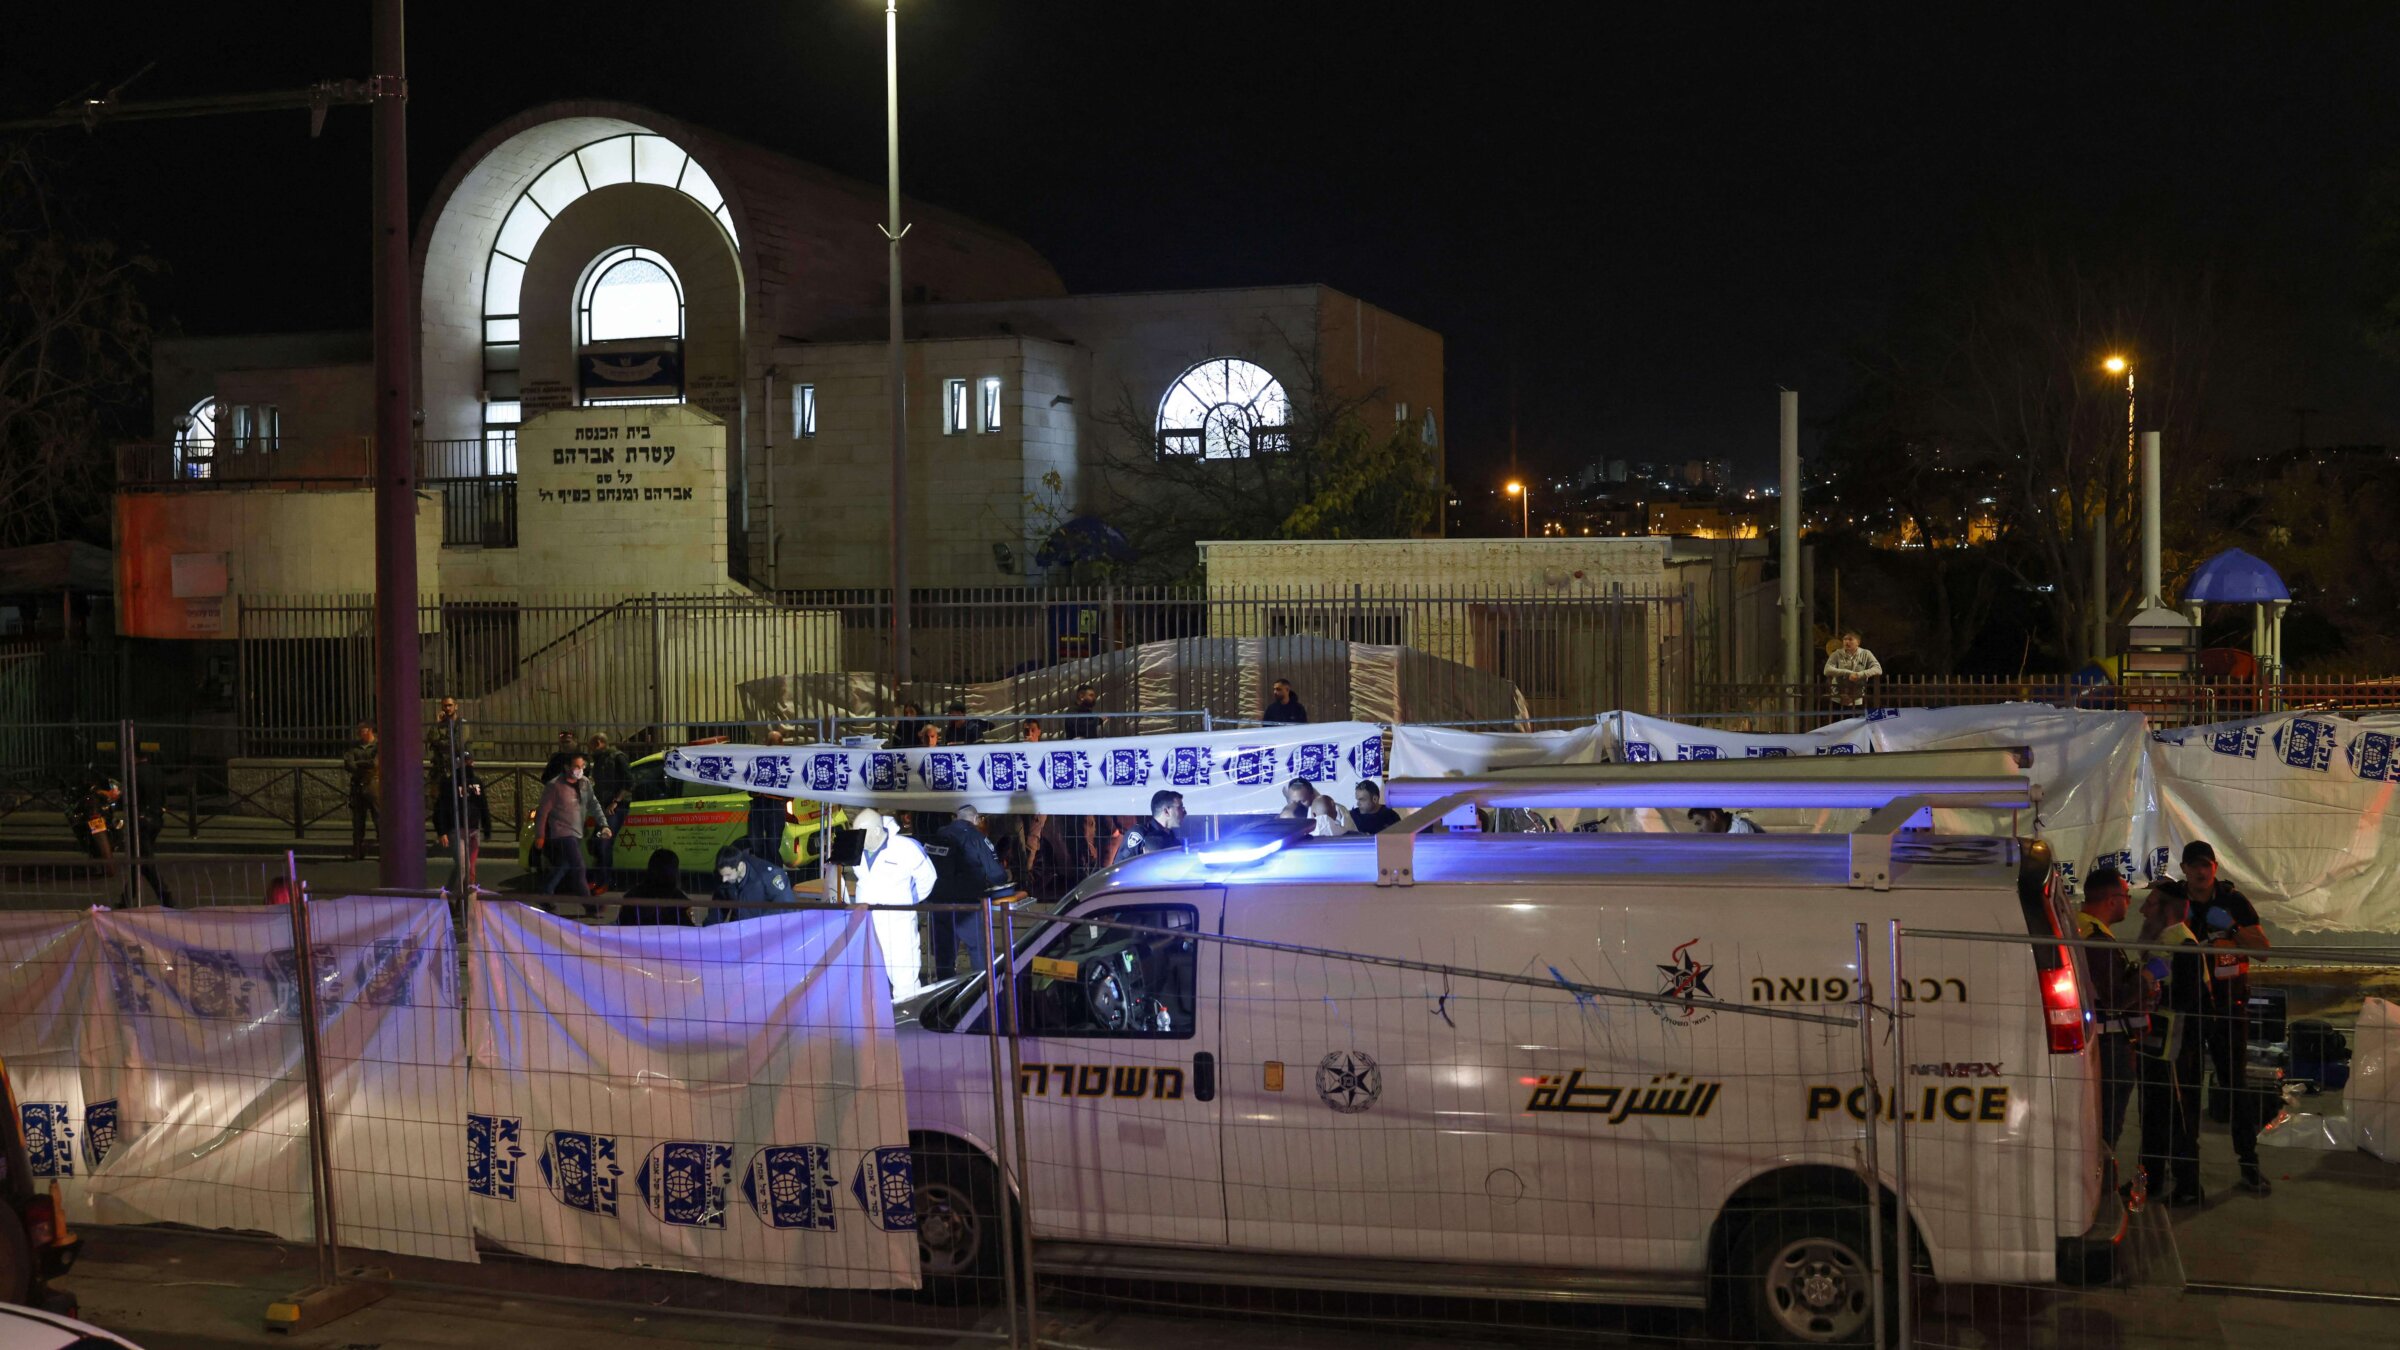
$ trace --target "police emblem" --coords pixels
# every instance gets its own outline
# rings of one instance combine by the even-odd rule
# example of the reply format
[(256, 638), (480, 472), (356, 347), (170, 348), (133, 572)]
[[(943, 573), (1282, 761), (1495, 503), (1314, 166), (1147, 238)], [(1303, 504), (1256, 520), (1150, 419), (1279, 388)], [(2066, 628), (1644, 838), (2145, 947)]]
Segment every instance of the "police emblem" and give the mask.
[(1173, 785), (1181, 787), (1205, 786), (1211, 783), (1213, 762), (1210, 750), (1204, 746), (1176, 746), (1168, 752), (1167, 777)]
[(1108, 785), (1118, 787), (1137, 787), (1147, 783), (1151, 775), (1151, 756), (1148, 750), (1137, 748), (1118, 748), (1106, 751), (1101, 760), (1101, 775)]
[(1309, 779), (1313, 782), (1323, 782), (1338, 779), (1340, 775), (1341, 757), (1336, 743), (1305, 743), (1292, 747), (1289, 758), (1291, 775)]
[(822, 792), (838, 792), (847, 790), (850, 782), (851, 761), (847, 755), (839, 753), (817, 753), (809, 757), (807, 775), (808, 786), (812, 790)]
[(114, 1098), (86, 1104), (84, 1119), (83, 1153), (89, 1168), (96, 1171), (112, 1150), (116, 1141), (118, 1126), (118, 1102)]
[(1090, 757), (1084, 751), (1054, 750), (1041, 756), (1037, 764), (1037, 772), (1047, 786), (1055, 790), (1081, 789), (1089, 787)]
[(2279, 730), (2274, 738), (2281, 760), (2289, 766), (2317, 772), (2329, 771), (2336, 738), (2336, 730), (2331, 724), (2307, 719), (2295, 719)]
[(968, 755), (956, 752), (939, 752), (925, 755), (921, 770), (925, 790), (937, 792), (971, 792), (973, 788)]
[(2209, 740), (2210, 749), (2215, 753), (2232, 757), (2254, 758), (2263, 730), (2256, 726), (2240, 726), (2212, 733)]
[(467, 1180), (470, 1194), (511, 1202), (516, 1199), (518, 1165), (525, 1153), (521, 1143), (521, 1118), (471, 1112), (467, 1118)]
[(636, 1173), (636, 1188), (653, 1218), (673, 1226), (724, 1228), (731, 1180), (732, 1145), (701, 1141), (669, 1141), (653, 1146)]
[(546, 1185), (561, 1205), (598, 1216), (613, 1217), (618, 1213), (619, 1167), (617, 1139), (613, 1136), (581, 1131), (550, 1131), (538, 1161)]
[(795, 778), (792, 755), (761, 755), (751, 761), (744, 779), (753, 788), (786, 789), (791, 787)]
[(733, 784), (739, 780), (739, 765), (734, 757), (727, 755), (702, 755), (690, 757), (688, 761), (695, 776), (703, 781), (720, 784)]
[(996, 751), (984, 756), (979, 770), (987, 789), (997, 792), (1022, 792), (1030, 789), (1030, 777), (1025, 753), (1012, 751)]
[(2400, 780), (2400, 760), (2396, 760), (2395, 746), (2400, 740), (2389, 734), (2369, 732), (2354, 738), (2346, 752), (2356, 774), (2361, 779), (2384, 781)]
[(1382, 734), (1377, 733), (1359, 742), (1350, 752), (1350, 762), (1357, 775), (1363, 779), (1376, 779), (1382, 777), (1384, 772), (1384, 751)]
[(909, 771), (904, 754), (879, 752), (868, 755), (866, 769), (866, 786), (869, 791), (884, 792), (899, 792), (908, 790)]
[(1379, 1066), (1369, 1054), (1354, 1049), (1328, 1053), (1320, 1062), (1315, 1075), (1315, 1087), (1322, 1101), (1333, 1111), (1343, 1114), (1361, 1113), (1373, 1107), (1380, 1098), (1382, 1083)]
[(905, 1147), (886, 1147), (873, 1150), (863, 1157), (853, 1183), (853, 1193), (873, 1223), (886, 1231), (914, 1231), (916, 1224), (913, 1209), (913, 1181), (910, 1150)]
[(20, 1105), (23, 1138), (30, 1172), (35, 1177), (74, 1177), (73, 1127), (66, 1103), (25, 1102)]
[(835, 1230), (834, 1196), (837, 1185), (829, 1146), (810, 1145), (762, 1147), (753, 1157), (742, 1179), (742, 1193), (761, 1221), (773, 1229), (828, 1231)]
[(1240, 785), (1262, 785), (1274, 783), (1277, 779), (1278, 757), (1273, 748), (1235, 749), (1228, 758), (1226, 773), (1227, 780)]

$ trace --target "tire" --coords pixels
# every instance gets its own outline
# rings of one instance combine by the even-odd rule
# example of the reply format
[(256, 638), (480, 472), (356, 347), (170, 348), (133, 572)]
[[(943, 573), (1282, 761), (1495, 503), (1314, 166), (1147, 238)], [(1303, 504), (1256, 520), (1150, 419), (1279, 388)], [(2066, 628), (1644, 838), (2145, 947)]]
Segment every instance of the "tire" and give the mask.
[(8, 1205), (0, 1204), (0, 1302), (23, 1305), (31, 1303), (34, 1283), (34, 1257), (23, 1219)]
[(937, 1304), (952, 1305), (998, 1301), (1003, 1264), (1003, 1243), (1010, 1240), (1014, 1225), (1003, 1222), (998, 1173), (986, 1157), (955, 1141), (937, 1138), (918, 1143), (914, 1150), (914, 1204), (922, 1281), (920, 1297)]
[[(1874, 1296), (1868, 1225), (1858, 1204), (1829, 1198), (1801, 1197), (1751, 1216), (1732, 1245), (1728, 1260), (1729, 1296), (1739, 1333), (1767, 1344), (1857, 1346), (1873, 1343)], [(1888, 1325), (1897, 1315), (1897, 1282), (1887, 1274), (1881, 1290)]]

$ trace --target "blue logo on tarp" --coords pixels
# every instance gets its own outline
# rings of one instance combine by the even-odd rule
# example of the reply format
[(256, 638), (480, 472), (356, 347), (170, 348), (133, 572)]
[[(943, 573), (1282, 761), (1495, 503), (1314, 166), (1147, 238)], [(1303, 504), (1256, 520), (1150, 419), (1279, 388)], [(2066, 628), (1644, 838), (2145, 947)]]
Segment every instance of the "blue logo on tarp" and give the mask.
[(1358, 743), (1350, 752), (1350, 761), (1357, 775), (1363, 779), (1378, 779), (1384, 774), (1384, 750), (1382, 737), (1379, 732)]
[(1114, 787), (1137, 787), (1147, 784), (1151, 775), (1151, 755), (1148, 750), (1139, 748), (1117, 748), (1106, 752), (1102, 758), (1101, 773), (1105, 782)]
[(1018, 792), (1030, 790), (1030, 778), (1026, 755), (1020, 752), (992, 752), (982, 759), (980, 770), (987, 789), (998, 792)]
[(762, 755), (752, 759), (744, 780), (753, 788), (786, 789), (792, 787), (795, 778), (794, 757), (787, 755)]
[(467, 1177), (470, 1194), (511, 1202), (516, 1199), (519, 1163), (524, 1155), (521, 1139), (521, 1118), (488, 1114), (470, 1113), (467, 1118)]
[(968, 792), (973, 790), (968, 755), (956, 752), (938, 752), (926, 756), (921, 771), (926, 790), (939, 792)]
[(618, 1213), (619, 1167), (617, 1139), (613, 1136), (581, 1131), (550, 1131), (538, 1162), (546, 1184), (561, 1205), (598, 1216), (614, 1217)]
[(2395, 753), (2396, 738), (2388, 733), (2363, 733), (2351, 742), (2346, 752), (2357, 776), (2363, 779), (2382, 781), (2400, 781), (2400, 756)]
[(1623, 747), (1625, 763), (1646, 763), (1659, 761), (1659, 756), (1655, 746), (1645, 741), (1627, 741)]
[(371, 943), (355, 973), (362, 1002), (382, 1006), (407, 1006), (413, 1002), (413, 979), (424, 950), (403, 938), (378, 938)]
[(2279, 758), (2289, 766), (2317, 772), (2329, 771), (2336, 742), (2336, 729), (2332, 724), (2306, 719), (2295, 719), (2278, 730), (2274, 739)]
[(1848, 755), (1858, 753), (1858, 747), (1848, 744), (1836, 744), (1834, 745), (1817, 747), (1814, 753), (1819, 756), (1830, 755)]
[[(293, 1019), (299, 1015), (301, 992), (296, 948), (275, 948), (268, 951), (265, 971), (279, 1016)], [(318, 975), (317, 1003), (321, 1013), (337, 1007), (346, 997), (344, 976), (339, 966), (339, 955), (333, 944), (312, 944), (314, 968)]]
[(2157, 846), (2152, 849), (2145, 865), (2144, 874), (2147, 879), (2155, 881), (2167, 877), (2171, 849), (2165, 846)]
[(771, 1228), (822, 1231), (832, 1231), (836, 1226), (834, 1203), (836, 1183), (830, 1147), (818, 1144), (762, 1147), (753, 1157), (742, 1181), (742, 1193), (761, 1221)]
[(2210, 749), (2217, 754), (2246, 758), (2255, 758), (2262, 729), (2256, 726), (2244, 726), (2217, 731), (2210, 736)]
[(808, 770), (808, 785), (811, 790), (822, 792), (839, 792), (847, 790), (850, 782), (851, 764), (849, 756), (838, 753), (818, 753), (809, 757)]
[(1233, 783), (1243, 785), (1273, 784), (1277, 777), (1278, 756), (1273, 748), (1251, 748), (1232, 751), (1226, 769), (1226, 777)]
[(731, 1183), (732, 1145), (699, 1141), (669, 1141), (653, 1146), (637, 1172), (636, 1187), (652, 1217), (674, 1226), (722, 1228), (726, 1225), (726, 1206)]
[(1211, 752), (1207, 747), (1179, 746), (1168, 751), (1167, 776), (1172, 784), (1183, 787), (1206, 786), (1211, 782), (1213, 763)]
[(721, 784), (732, 784), (738, 781), (740, 772), (737, 760), (730, 755), (698, 755), (689, 757), (690, 770), (699, 780)]
[(1055, 790), (1082, 789), (1089, 786), (1089, 755), (1082, 751), (1056, 750), (1040, 756), (1036, 771), (1047, 786)]
[(1718, 747), (1707, 745), (1677, 745), (1675, 758), (1679, 761), (1713, 761), (1720, 758), (1720, 752)]
[(112, 1150), (117, 1139), (119, 1114), (117, 1099), (87, 1103), (85, 1108), (83, 1150), (88, 1167), (96, 1170)]
[(863, 1158), (853, 1183), (853, 1193), (872, 1222), (886, 1231), (913, 1231), (916, 1225), (913, 1209), (913, 1185), (910, 1150), (904, 1147), (884, 1147), (873, 1150)]
[(1865, 715), (1865, 721), (1872, 722), (1894, 719), (1902, 715), (1903, 710), (1892, 708), (1870, 709)]
[(874, 753), (867, 756), (866, 775), (866, 789), (875, 792), (900, 792), (908, 789), (909, 772), (905, 756), (899, 753)]
[(1745, 758), (1781, 758), (1790, 756), (1790, 751), (1787, 747), (1773, 746), (1754, 746), (1745, 747)]
[(37, 1177), (72, 1177), (74, 1173), (73, 1126), (66, 1103), (24, 1102), (20, 1106), (24, 1142), (31, 1174)]
[(1292, 747), (1289, 758), (1291, 776), (1309, 779), (1313, 782), (1339, 779), (1341, 762), (1338, 745), (1334, 743), (1305, 743)]
[(192, 1012), (200, 1017), (249, 1019), (253, 1014), (253, 997), (259, 986), (237, 952), (194, 948), (180, 949), (180, 969), (185, 997)]

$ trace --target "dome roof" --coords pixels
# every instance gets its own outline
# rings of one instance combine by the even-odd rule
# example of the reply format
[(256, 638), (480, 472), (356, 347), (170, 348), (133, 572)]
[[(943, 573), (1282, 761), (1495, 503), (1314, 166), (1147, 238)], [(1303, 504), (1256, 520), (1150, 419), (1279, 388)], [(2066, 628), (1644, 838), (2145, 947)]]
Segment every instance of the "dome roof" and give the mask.
[(2258, 604), (2291, 599), (2289, 590), (2276, 571), (2263, 561), (2240, 549), (2229, 549), (2203, 562), (2184, 589), (2184, 603)]

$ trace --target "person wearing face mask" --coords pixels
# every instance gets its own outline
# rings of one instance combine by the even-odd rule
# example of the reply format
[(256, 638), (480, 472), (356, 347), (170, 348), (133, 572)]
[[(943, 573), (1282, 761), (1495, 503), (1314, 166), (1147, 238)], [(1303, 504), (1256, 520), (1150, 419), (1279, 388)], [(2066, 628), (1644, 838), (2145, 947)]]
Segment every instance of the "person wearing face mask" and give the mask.
[(857, 904), (895, 907), (875, 910), (871, 919), (885, 960), (894, 1002), (907, 1000), (923, 989), (922, 972), (925, 961), (917, 914), (906, 909), (929, 900), (938, 882), (937, 870), (919, 842), (909, 838), (883, 813), (870, 809), (857, 813), (853, 825), (864, 833), (864, 850), (856, 874), (855, 900)]
[[(586, 761), (579, 752), (566, 757), (561, 773), (546, 785), (534, 818), (535, 850), (545, 851), (552, 867), (542, 893), (554, 895), (567, 894), (579, 897), (591, 896), (583, 847), (584, 824), (596, 817), (591, 791), (586, 779)], [(572, 890), (562, 891), (560, 886), (571, 882)]]

